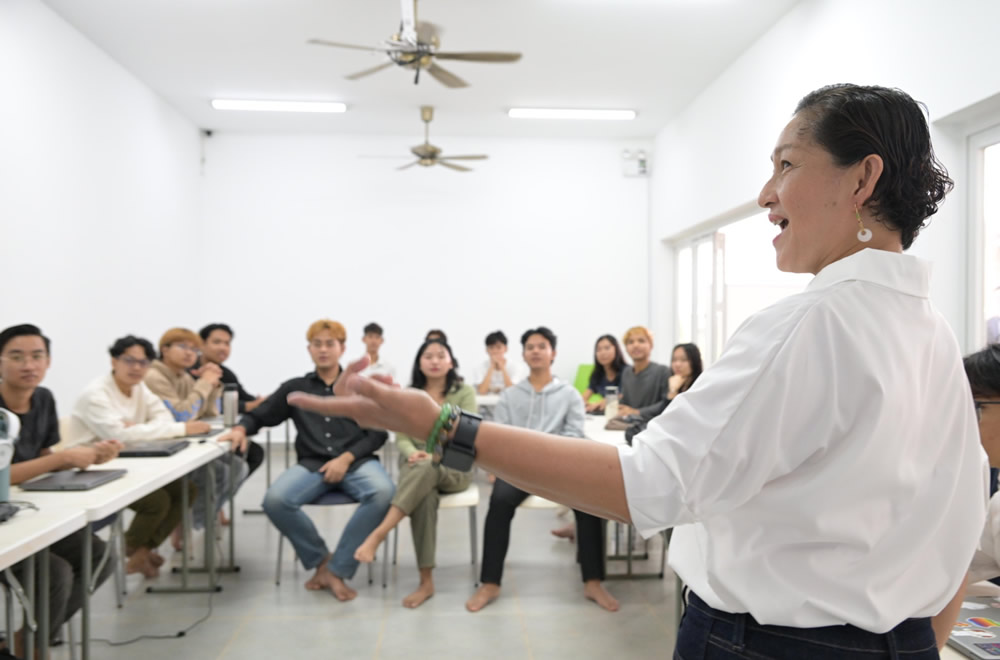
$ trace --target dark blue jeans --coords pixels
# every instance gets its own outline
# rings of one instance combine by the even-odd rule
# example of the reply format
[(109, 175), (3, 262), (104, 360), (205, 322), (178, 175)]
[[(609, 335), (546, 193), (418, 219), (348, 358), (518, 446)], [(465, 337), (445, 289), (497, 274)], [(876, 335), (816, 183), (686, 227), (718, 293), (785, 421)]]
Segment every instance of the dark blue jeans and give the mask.
[(926, 660), (939, 658), (935, 637), (929, 619), (908, 619), (886, 634), (876, 634), (848, 625), (813, 628), (797, 628), (758, 624), (749, 614), (730, 614), (712, 608), (690, 591), (689, 603), (681, 623), (674, 655), (675, 660), (727, 660), (742, 659), (765, 660), (837, 660), (852, 659), (879, 660), (883, 659)]

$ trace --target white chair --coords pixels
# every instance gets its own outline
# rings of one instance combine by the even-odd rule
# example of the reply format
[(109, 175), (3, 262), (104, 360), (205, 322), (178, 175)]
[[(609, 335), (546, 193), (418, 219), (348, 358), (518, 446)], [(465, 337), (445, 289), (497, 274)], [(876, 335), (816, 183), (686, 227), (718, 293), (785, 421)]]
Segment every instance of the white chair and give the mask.
[[(474, 585), (478, 586), (479, 570), (477, 540), (477, 514), (480, 497), (478, 484), (473, 483), (465, 490), (457, 493), (441, 494), (439, 501), (439, 510), (447, 509), (468, 508), (469, 512), (471, 562), (474, 567)], [(396, 565), (398, 554), (398, 525), (393, 531), (393, 564)]]

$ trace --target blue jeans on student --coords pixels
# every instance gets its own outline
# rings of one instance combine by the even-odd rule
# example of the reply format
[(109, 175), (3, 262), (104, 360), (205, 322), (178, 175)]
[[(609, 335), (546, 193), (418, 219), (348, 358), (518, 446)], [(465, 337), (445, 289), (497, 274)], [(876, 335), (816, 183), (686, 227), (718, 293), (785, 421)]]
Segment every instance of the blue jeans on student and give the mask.
[(935, 637), (929, 619), (908, 619), (886, 634), (871, 633), (850, 625), (831, 626), (815, 628), (798, 628), (758, 624), (749, 614), (730, 614), (712, 608), (690, 591), (689, 602), (680, 626), (674, 654), (675, 660), (728, 660), (743, 659), (766, 660), (833, 660), (858, 659), (927, 660), (939, 658)]
[(344, 580), (353, 577), (359, 562), (353, 558), (356, 549), (378, 525), (388, 512), (396, 488), (378, 460), (368, 460), (346, 475), (340, 483), (325, 483), (321, 472), (311, 471), (301, 465), (294, 465), (279, 476), (267, 490), (262, 506), (272, 523), (290, 540), (305, 568), (310, 569), (316, 568), (330, 552), (310, 518), (300, 508), (329, 490), (341, 490), (360, 503), (344, 530), (328, 565), (330, 572)]

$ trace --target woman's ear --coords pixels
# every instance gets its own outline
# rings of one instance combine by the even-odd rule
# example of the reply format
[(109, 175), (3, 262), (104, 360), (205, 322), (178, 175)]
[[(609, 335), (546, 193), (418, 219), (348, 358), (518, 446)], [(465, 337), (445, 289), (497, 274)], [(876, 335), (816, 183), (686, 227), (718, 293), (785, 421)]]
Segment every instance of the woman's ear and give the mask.
[(870, 154), (852, 168), (855, 172), (854, 191), (855, 203), (860, 207), (864, 205), (872, 195), (877, 184), (883, 172), (884, 166), (883, 158), (876, 154)]

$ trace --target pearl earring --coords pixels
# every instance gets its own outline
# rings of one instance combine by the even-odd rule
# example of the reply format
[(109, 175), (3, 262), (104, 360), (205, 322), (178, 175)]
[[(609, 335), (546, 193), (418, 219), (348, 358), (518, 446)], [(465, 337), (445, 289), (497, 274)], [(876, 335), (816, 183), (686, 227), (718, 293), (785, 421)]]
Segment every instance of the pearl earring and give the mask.
[(859, 230), (857, 234), (857, 237), (860, 242), (866, 243), (871, 241), (873, 235), (870, 229), (865, 227), (861, 218), (857, 205), (855, 205), (856, 218), (859, 225)]

